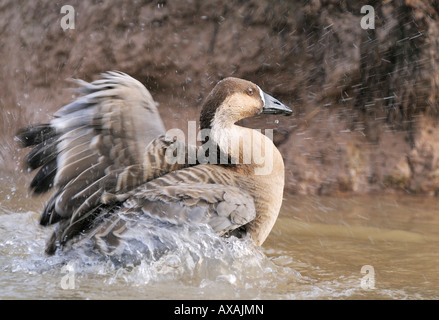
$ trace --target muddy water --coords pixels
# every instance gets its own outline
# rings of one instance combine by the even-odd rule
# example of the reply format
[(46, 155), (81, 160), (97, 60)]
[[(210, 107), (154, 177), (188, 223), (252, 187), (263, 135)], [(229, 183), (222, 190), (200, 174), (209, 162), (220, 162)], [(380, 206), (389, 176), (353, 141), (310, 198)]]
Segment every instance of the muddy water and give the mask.
[[(27, 197), (26, 191), (10, 182), (0, 180), (0, 278), (0, 299), (34, 298), (89, 299), (113, 298), (122, 299), (373, 299), (439, 299), (439, 202), (437, 198), (406, 196), (352, 197), (343, 198), (287, 196), (277, 223), (263, 248), (255, 248), (249, 241), (233, 239), (221, 242), (207, 230), (179, 230), (177, 239), (173, 239), (176, 248), (155, 259), (145, 259), (134, 265), (120, 266), (81, 250), (46, 258), (43, 253), (44, 243), (51, 230), (38, 227), (38, 217), (45, 200)], [(196, 241), (189, 237), (195, 233)], [(144, 233), (138, 233), (141, 240)]]

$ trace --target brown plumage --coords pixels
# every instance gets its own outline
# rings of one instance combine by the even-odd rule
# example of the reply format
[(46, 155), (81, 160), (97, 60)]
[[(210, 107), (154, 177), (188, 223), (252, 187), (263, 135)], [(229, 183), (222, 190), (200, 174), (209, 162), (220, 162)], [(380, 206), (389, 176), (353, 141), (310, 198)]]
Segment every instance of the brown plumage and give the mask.
[[(109, 72), (104, 74), (102, 79), (89, 83), (77, 80), (81, 97), (57, 111), (51, 123), (27, 127), (19, 131), (17, 135), (23, 147), (35, 146), (27, 156), (26, 163), (31, 170), (40, 168), (31, 183), (30, 188), (36, 194), (55, 189), (43, 211), (40, 221), (42, 225), (58, 224), (47, 244), (46, 253), (52, 254), (59, 249), (91, 238), (99, 250), (107, 255), (117, 252), (123, 232), (135, 224), (139, 216), (146, 214), (177, 223), (208, 223), (219, 236), (249, 234), (256, 244), (261, 245), (268, 235), (276, 219), (282, 202), (284, 179), (284, 169), (282, 157), (269, 138), (257, 131), (235, 125), (236, 121), (262, 113), (292, 114), (291, 110), (250, 82), (242, 79), (228, 78), (219, 82), (206, 99), (200, 117), (200, 127), (209, 131), (208, 137), (202, 147), (188, 145), (165, 136), (165, 130), (151, 95), (141, 83), (121, 72)], [(184, 150), (184, 163), (172, 162), (175, 148)], [(189, 161), (192, 154), (203, 154), (206, 158)], [(259, 150), (248, 155), (247, 144)], [(271, 170), (263, 172), (268, 161), (272, 164)], [(228, 163), (217, 163), (223, 154)], [(242, 145), (233, 144), (241, 138)], [(208, 157), (217, 152), (218, 156)]]

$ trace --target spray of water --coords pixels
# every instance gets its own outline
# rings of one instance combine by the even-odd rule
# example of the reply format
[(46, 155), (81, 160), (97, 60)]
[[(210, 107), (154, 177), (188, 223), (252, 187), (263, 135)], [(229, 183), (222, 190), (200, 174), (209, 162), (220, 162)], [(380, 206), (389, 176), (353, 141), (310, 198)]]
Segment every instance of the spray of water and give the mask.
[[(54, 287), (59, 287), (62, 278), (66, 276), (64, 267), (68, 265), (77, 282), (77, 287), (89, 281), (99, 279), (104, 286), (160, 287), (163, 283), (174, 286), (179, 286), (185, 290), (206, 291), (217, 296), (220, 287), (224, 295), (232, 293), (240, 297), (243, 291), (256, 297), (266, 290), (276, 290), (280, 279), (284, 277), (291, 280), (291, 275), (300, 280), (300, 275), (293, 270), (277, 265), (264, 254), (262, 249), (254, 245), (250, 239), (226, 238), (218, 237), (208, 225), (171, 224), (146, 216), (141, 220), (123, 236), (123, 250), (112, 256), (104, 256), (95, 249), (91, 240), (71, 250), (60, 252), (48, 258), (43, 253), (45, 240), (50, 233), (37, 224), (38, 214), (31, 212), (19, 214), (2, 215), (2, 237), (0, 247), (3, 257), (0, 272), (40, 276), (53, 279)], [(22, 221), (17, 224), (17, 219)]]

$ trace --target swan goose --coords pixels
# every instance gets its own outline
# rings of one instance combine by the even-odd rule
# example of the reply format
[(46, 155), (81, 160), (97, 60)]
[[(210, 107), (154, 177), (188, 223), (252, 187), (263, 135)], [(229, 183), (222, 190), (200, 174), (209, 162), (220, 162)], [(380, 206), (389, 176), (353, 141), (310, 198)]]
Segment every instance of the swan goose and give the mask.
[[(34, 195), (54, 190), (43, 210), (39, 224), (45, 226), (57, 224), (46, 246), (46, 253), (50, 255), (75, 243), (90, 239), (101, 252), (108, 255), (117, 252), (123, 232), (134, 224), (139, 215), (146, 214), (173, 221), (192, 223), (208, 223), (219, 236), (249, 234), (255, 244), (260, 245), (265, 241), (276, 220), (282, 203), (284, 183), (284, 163), (281, 155), (270, 139), (257, 130), (235, 125), (237, 121), (263, 113), (291, 115), (293, 111), (249, 81), (236, 78), (226, 78), (217, 83), (204, 102), (200, 117), (200, 129), (207, 133), (202, 146), (189, 145), (166, 135), (165, 129), (152, 96), (140, 82), (121, 72), (106, 72), (101, 78), (90, 83), (80, 80), (70, 80), (77, 84), (80, 97), (57, 111), (49, 123), (29, 126), (18, 131), (17, 138), (22, 147), (33, 147), (26, 157), (25, 163), (29, 170), (40, 168), (29, 185)], [(184, 162), (172, 159), (176, 147), (184, 149)], [(189, 160), (191, 154), (207, 156), (194, 162)], [(268, 158), (271, 165), (267, 173), (262, 171)], [(249, 146), (257, 151), (247, 155)]]

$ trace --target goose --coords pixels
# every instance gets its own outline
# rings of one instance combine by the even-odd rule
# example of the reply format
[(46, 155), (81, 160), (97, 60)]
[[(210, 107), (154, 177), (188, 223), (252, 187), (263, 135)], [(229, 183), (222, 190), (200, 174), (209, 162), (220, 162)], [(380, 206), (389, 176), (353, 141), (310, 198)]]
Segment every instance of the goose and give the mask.
[[(125, 231), (132, 227), (142, 215), (149, 215), (175, 223), (208, 224), (218, 236), (249, 236), (257, 246), (261, 246), (269, 234), (278, 216), (282, 202), (284, 185), (284, 161), (271, 139), (257, 130), (237, 125), (236, 121), (261, 114), (292, 115), (291, 109), (260, 89), (256, 84), (246, 80), (230, 77), (218, 82), (204, 101), (199, 120), (200, 130), (206, 132), (202, 146), (191, 145), (167, 135), (156, 105), (149, 91), (137, 80), (122, 72), (112, 71), (101, 74), (101, 78), (92, 82), (69, 79), (77, 85), (78, 98), (55, 112), (50, 122), (26, 127), (18, 130), (16, 137), (22, 148), (32, 147), (24, 162), (29, 171), (39, 169), (28, 186), (34, 196), (53, 191), (42, 212), (39, 223), (43, 226), (56, 225), (44, 251), (50, 256), (89, 239), (103, 255), (111, 255), (118, 251)], [(183, 150), (183, 161), (175, 161), (175, 149)], [(247, 145), (259, 150), (247, 157)], [(266, 173), (261, 170), (268, 158), (271, 165)], [(190, 162), (191, 154), (204, 155)]]

